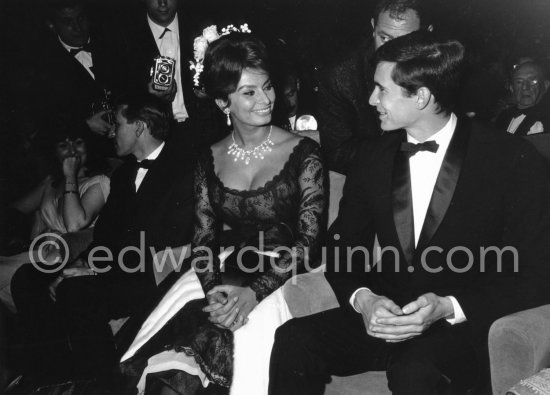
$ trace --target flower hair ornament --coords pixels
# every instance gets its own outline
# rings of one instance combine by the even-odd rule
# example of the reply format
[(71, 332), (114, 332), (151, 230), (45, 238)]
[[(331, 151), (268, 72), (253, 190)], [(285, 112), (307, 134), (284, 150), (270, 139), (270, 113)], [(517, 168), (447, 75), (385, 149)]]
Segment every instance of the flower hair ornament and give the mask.
[(195, 87), (200, 87), (200, 75), (204, 69), (203, 62), (206, 50), (208, 45), (225, 35), (235, 32), (244, 33), (251, 33), (247, 23), (245, 23), (237, 27), (231, 24), (223, 28), (219, 33), (216, 25), (209, 26), (203, 30), (202, 35), (195, 38), (193, 46), (194, 50), (194, 56), (195, 62), (190, 61), (190, 70), (196, 70), (193, 78)]

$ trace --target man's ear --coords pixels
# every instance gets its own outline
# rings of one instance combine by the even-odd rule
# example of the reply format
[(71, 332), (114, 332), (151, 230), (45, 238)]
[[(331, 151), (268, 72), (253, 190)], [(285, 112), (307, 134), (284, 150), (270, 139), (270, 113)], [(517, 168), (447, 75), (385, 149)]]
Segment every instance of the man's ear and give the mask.
[(136, 134), (137, 137), (140, 137), (144, 131), (146, 126), (144, 122), (140, 120), (137, 120), (136, 123), (137, 123)]
[(544, 80), (543, 83), (543, 94), (546, 94), (550, 88), (550, 80)]
[(229, 105), (228, 101), (221, 99), (215, 99), (215, 102), (222, 112), (225, 112), (225, 110), (228, 106)]
[[(375, 23), (374, 18), (371, 18), (371, 25), (374, 31), (374, 29)], [(374, 35), (374, 32), (373, 33)]]
[(425, 108), (429, 103), (432, 97), (432, 95), (430, 91), (427, 87), (422, 87), (417, 90), (416, 97), (416, 105), (419, 110), (421, 110)]

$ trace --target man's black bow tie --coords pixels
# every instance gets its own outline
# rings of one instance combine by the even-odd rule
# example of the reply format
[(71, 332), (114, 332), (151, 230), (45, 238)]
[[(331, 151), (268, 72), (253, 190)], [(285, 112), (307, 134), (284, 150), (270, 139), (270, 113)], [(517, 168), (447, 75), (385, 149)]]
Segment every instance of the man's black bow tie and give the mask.
[(82, 51), (89, 52), (91, 52), (91, 46), (89, 42), (81, 47), (77, 48), (71, 48), (70, 51), (69, 51), (72, 56), (75, 56)]
[(139, 162), (137, 162), (137, 164), (139, 168), (150, 169), (153, 165), (154, 164), (154, 160), (150, 160), (146, 159)]
[(402, 151), (408, 153), (412, 156), (420, 151), (429, 151), (435, 154), (440, 146), (433, 140), (429, 140), (431, 141), (426, 141), (422, 143), (414, 144), (416, 143), (404, 142), (402, 143), (400, 149)]

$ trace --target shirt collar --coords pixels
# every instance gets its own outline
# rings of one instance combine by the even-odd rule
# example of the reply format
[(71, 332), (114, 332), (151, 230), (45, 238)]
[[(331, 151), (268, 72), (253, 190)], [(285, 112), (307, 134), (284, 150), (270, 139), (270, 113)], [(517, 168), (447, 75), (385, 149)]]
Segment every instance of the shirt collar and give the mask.
[(165, 144), (165, 142), (162, 142), (155, 150), (148, 155), (145, 159), (150, 160), (155, 160), (160, 154)]
[(159, 40), (161, 36), (164, 32), (167, 27), (171, 32), (173, 32), (177, 35), (179, 35), (179, 31), (178, 14), (176, 13), (174, 18), (173, 20), (166, 28), (155, 23), (150, 17), (148, 14), (147, 17), (148, 23), (155, 40)]
[[(83, 47), (76, 47), (68, 45), (64, 42), (63, 41), (59, 35), (58, 34), (58, 39), (59, 41), (65, 49), (69, 52), (74, 49), (79, 49)], [(91, 43), (90, 42), (90, 40), (88, 40), (87, 44)]]
[[(446, 150), (454, 133), (456, 127), (457, 121), (457, 116), (453, 112), (444, 127), (430, 137), (427, 141), (432, 140), (436, 142), (442, 150)], [(407, 135), (407, 141), (413, 143), (417, 144), (420, 142), (408, 134)]]

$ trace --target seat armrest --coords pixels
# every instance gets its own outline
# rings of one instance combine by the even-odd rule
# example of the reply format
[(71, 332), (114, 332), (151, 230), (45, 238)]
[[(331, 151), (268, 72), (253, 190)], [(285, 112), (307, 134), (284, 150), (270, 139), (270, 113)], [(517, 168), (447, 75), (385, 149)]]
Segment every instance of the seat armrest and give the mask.
[(324, 265), (314, 271), (294, 276), (285, 283), (283, 290), (284, 296), (293, 317), (300, 317), (309, 315), (334, 308), (339, 306), (335, 295), (324, 275)]
[(550, 366), (550, 304), (526, 310), (503, 317), (493, 323), (489, 332), (489, 348), (491, 371), (491, 379), (494, 394), (503, 394), (515, 383), (532, 375), (544, 368)]

